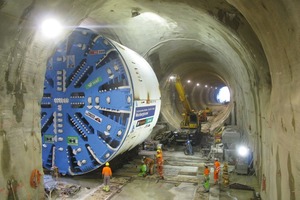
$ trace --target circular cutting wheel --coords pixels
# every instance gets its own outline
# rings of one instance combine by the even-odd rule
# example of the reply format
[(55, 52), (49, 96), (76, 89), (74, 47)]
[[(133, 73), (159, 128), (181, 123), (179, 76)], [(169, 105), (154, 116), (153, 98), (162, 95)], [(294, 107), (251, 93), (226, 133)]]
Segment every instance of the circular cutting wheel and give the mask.
[[(141, 124), (141, 117), (134, 117), (135, 109), (133, 98), (133, 89), (131, 77), (125, 61), (113, 42), (87, 29), (82, 28), (78, 28), (64, 41), (57, 47), (54, 53), (48, 60), (44, 86), (44, 92), (41, 105), (41, 122), (43, 149), (42, 155), (43, 159), (43, 166), (48, 169), (56, 166), (61, 174), (77, 175), (86, 173), (98, 168), (104, 163), (113, 158), (117, 153), (126, 139), (129, 131), (129, 127), (135, 119)], [(148, 111), (145, 115), (146, 118), (152, 115), (152, 121), (156, 123), (156, 117), (153, 116), (158, 114), (151, 113), (152, 106), (147, 106)], [(160, 111), (156, 108), (156, 113)], [(140, 112), (138, 116), (142, 116)]]

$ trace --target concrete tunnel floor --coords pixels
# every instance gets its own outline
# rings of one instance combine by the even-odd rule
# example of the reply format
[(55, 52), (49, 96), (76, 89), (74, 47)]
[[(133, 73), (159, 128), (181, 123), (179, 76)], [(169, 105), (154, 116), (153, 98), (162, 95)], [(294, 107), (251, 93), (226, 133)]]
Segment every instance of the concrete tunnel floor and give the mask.
[[(219, 200), (217, 199), (226, 200), (236, 199), (240, 200), (253, 199), (253, 191), (232, 189), (223, 185), (222, 176), (221, 172), (218, 185), (214, 185), (213, 174), (213, 158), (209, 162), (197, 146), (194, 147), (195, 155), (184, 155), (183, 150), (184, 146), (177, 146), (169, 151), (164, 149), (164, 175), (165, 179), (161, 180), (158, 176), (155, 169), (155, 174), (147, 177), (139, 177), (138, 175), (142, 157), (147, 156), (154, 157), (156, 151), (151, 151), (141, 150), (138, 156), (118, 170), (113, 171), (113, 177), (111, 180), (111, 189), (109, 193), (102, 190), (102, 186), (103, 180), (100, 174), (87, 179), (83, 177), (65, 178), (58, 178), (63, 182), (71, 184), (77, 184), (81, 186), (80, 191), (73, 196), (64, 194), (65, 195), (52, 192), (52, 197), (47, 199), (58, 199), (99, 200), (109, 199), (116, 200), (138, 200), (142, 199), (176, 200), (188, 199)], [(239, 175), (234, 172), (234, 166), (229, 165), (230, 184), (237, 183), (253, 187), (255, 191), (259, 191), (259, 186), (255, 175)], [(203, 179), (203, 173), (204, 163), (207, 163), (211, 169), (210, 178), (211, 187), (210, 192), (206, 193), (201, 183)], [(220, 165), (223, 166), (223, 161)]]

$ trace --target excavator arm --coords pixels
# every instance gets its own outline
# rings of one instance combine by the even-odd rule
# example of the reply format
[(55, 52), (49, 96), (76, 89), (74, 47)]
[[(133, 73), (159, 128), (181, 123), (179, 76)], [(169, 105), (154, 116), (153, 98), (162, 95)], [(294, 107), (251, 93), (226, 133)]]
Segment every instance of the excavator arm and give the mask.
[(188, 100), (183, 86), (180, 78), (177, 74), (175, 77), (175, 87), (177, 91), (179, 98), (185, 110), (183, 114), (183, 120), (180, 125), (181, 128), (184, 129), (188, 128), (189, 129), (197, 129), (199, 125), (199, 121), (198, 118), (197, 113), (192, 110), (190, 104)]
[(187, 98), (182, 84), (181, 81), (180, 77), (177, 74), (175, 82), (175, 87), (177, 91), (179, 98), (183, 105), (185, 110), (185, 113), (191, 113), (192, 111), (192, 110)]

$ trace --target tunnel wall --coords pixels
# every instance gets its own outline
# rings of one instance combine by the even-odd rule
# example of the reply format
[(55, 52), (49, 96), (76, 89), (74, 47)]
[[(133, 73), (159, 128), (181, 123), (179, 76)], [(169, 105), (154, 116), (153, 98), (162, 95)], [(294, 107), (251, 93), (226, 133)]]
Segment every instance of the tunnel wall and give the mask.
[[(40, 174), (43, 175), (41, 151), (40, 103), (43, 91), (42, 87), (44, 80), (45, 69), (47, 59), (51, 54), (57, 41), (64, 38), (71, 30), (65, 30), (62, 36), (55, 41), (43, 38), (38, 30), (37, 26), (42, 18), (47, 14), (58, 15), (64, 23), (78, 24), (89, 10), (88, 5), (92, 8), (99, 6), (101, 0), (87, 5), (85, 1), (64, 1), (62, 2), (54, 1), (49, 4), (43, 1), (34, 1), (26, 0), (24, 1), (1, 1), (0, 4), (0, 36), (0, 76), (0, 171), (0, 199), (44, 199), (44, 189), (42, 176), (40, 181), (34, 188), (30, 184), (30, 180), (33, 170), (38, 170)], [(74, 10), (74, 7), (79, 7), (83, 9)]]
[[(1, 63), (0, 72), (1, 76), (0, 81), (0, 142), (0, 164), (1, 168), (0, 175), (0, 199), (39, 199), (44, 197), (43, 181), (37, 185), (37, 188), (31, 188), (30, 183), (31, 172), (36, 169), (42, 174), (41, 155), (40, 120), (40, 106), (38, 103), (42, 97), (43, 74), (45, 69), (40, 66), (45, 64), (45, 58), (46, 54), (44, 45), (38, 46), (34, 38), (35, 30), (26, 28), (33, 25), (30, 20), (25, 20), (28, 13), (22, 13), (18, 11), (28, 8), (27, 12), (31, 12), (30, 2), (25, 2), (16, 9), (11, 2), (6, 2), (0, 13), (1, 19), (1, 44), (0, 49), (1, 53), (0, 62)], [(15, 197), (13, 195), (13, 191), (8, 189), (9, 186), (14, 189)], [(8, 185), (8, 182), (13, 183)]]
[[(267, 58), (269, 64), (272, 82), (271, 88), (270, 101), (266, 101), (268, 98), (259, 97), (261, 108), (261, 113), (258, 113), (258, 124), (262, 124), (258, 129), (260, 137), (261, 163), (260, 180), (266, 183), (266, 188), (262, 187), (262, 195), (263, 199), (299, 199), (300, 177), (300, 162), (298, 153), (300, 150), (299, 142), (300, 142), (299, 130), (300, 126), (298, 122), (299, 120), (300, 97), (299, 89), (300, 83), (299, 79), (300, 71), (300, 63), (299, 48), (300, 38), (299, 36), (300, 2), (291, 0), (263, 1), (254, 1), (256, 2), (230, 0), (229, 2), (237, 8), (246, 18), (256, 33), (261, 43)], [(261, 95), (264, 95), (265, 91), (261, 88)], [(252, 11), (255, 11), (255, 16)]]
[[(298, 157), (300, 137), (299, 132), (299, 102), (300, 98), (299, 93), (299, 62), (299, 42), (299, 10), (300, 6), (298, 0), (267, 0), (249, 1), (227, 0), (240, 11), (250, 24), (262, 45), (264, 52), (253, 52), (257, 60), (261, 59), (262, 54), (266, 54), (268, 63), (256, 66), (257, 73), (250, 80), (253, 87), (246, 91), (235, 87), (234, 94), (248, 92), (251, 98), (237, 96), (243, 98), (237, 102), (246, 105), (250, 99), (258, 100), (243, 112), (244, 107), (237, 107), (241, 119), (249, 120), (244, 123), (245, 132), (258, 135), (254, 139), (257, 144), (256, 150), (260, 151), (257, 172), (262, 183), (264, 174), (266, 178), (266, 189), (262, 188), (262, 199), (299, 199), (300, 177), (300, 161)], [(52, 11), (60, 16), (66, 23), (77, 24), (88, 15), (95, 18), (110, 14), (114, 17), (114, 13), (109, 6), (103, 8), (102, 13), (94, 8), (101, 8), (103, 1), (53, 1), (51, 5), (45, 5), (44, 1), (39, 2), (26, 0), (17, 2), (1, 1), (1, 27), (0, 48), (1, 53), (0, 106), (0, 140), (1, 164), (0, 199), (6, 198), (9, 193), (7, 189), (7, 180), (16, 180), (17, 195), (21, 199), (31, 199), (33, 195), (41, 197), (44, 189), (40, 186), (36, 189), (30, 187), (28, 180), (33, 169), (41, 169), (40, 133), (39, 120), (39, 105), (35, 103), (42, 97), (43, 76), (45, 71), (41, 66), (45, 66), (46, 58), (50, 55), (55, 43), (41, 40), (37, 41), (40, 36), (35, 34), (34, 26), (37, 18), (41, 18), (41, 11)], [(125, 27), (129, 30), (117, 29), (118, 35), (123, 35), (118, 41), (134, 50), (147, 54), (148, 50), (156, 43), (169, 37), (168, 33), (145, 39), (144, 32), (151, 31), (153, 27), (142, 28), (133, 34), (129, 35), (134, 29), (135, 23), (130, 23)], [(172, 22), (164, 29), (154, 25), (155, 31), (160, 30), (165, 31), (174, 30), (176, 38), (185, 34), (176, 26), (176, 22)], [(199, 32), (195, 32), (187, 37), (201, 37), (208, 40), (218, 39), (204, 33), (199, 25)], [(235, 20), (228, 22), (230, 27), (238, 31), (240, 36), (247, 33), (242, 31), (241, 27), (236, 26)], [(182, 5), (181, 10), (171, 9), (184, 16), (193, 12)], [(205, 23), (202, 15), (186, 20)], [(194, 1), (190, 0), (188, 4), (193, 5), (201, 4), (201, 1)], [(159, 68), (165, 63), (158, 63), (158, 68), (163, 74), (165, 69)], [(131, 45), (133, 38), (141, 38)], [(164, 8), (164, 4), (155, 8), (157, 9)], [(240, 83), (236, 82), (228, 86), (238, 85)], [(125, 19), (128, 13), (122, 13)], [(271, 78), (267, 73), (270, 69)], [(107, 22), (109, 17), (102, 20)], [(119, 20), (115, 17), (110, 20)], [(31, 162), (26, 162), (31, 158)], [(24, 27), (32, 27), (28, 29)]]

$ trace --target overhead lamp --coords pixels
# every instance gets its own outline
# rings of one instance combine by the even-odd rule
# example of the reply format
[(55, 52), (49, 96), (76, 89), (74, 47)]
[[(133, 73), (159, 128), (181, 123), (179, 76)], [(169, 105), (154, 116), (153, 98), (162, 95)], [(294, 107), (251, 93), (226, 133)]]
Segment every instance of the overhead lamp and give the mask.
[(175, 75), (174, 77), (173, 75), (168, 78), (171, 80), (175, 79)]
[(44, 20), (41, 25), (41, 30), (43, 34), (44, 35), (49, 38), (54, 38), (61, 34), (62, 30), (62, 26), (59, 21), (53, 18), (49, 18), (49, 19)]

